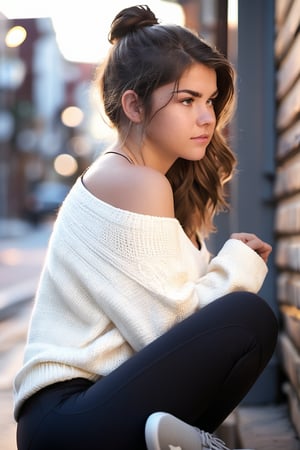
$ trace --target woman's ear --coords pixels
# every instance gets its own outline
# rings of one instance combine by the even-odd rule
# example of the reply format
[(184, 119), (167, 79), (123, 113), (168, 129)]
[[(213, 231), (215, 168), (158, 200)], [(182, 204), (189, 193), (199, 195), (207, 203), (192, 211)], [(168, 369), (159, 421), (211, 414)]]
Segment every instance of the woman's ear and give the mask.
[(124, 113), (131, 122), (135, 123), (139, 123), (142, 121), (143, 117), (143, 109), (139, 98), (137, 94), (134, 90), (126, 90), (122, 96), (122, 105)]

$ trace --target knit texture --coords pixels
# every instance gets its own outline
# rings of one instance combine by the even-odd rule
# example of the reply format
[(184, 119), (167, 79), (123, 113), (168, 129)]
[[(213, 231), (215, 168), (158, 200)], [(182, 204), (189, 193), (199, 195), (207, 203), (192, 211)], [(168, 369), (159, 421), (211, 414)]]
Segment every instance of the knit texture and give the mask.
[(240, 241), (231, 239), (227, 241), (217, 256), (211, 259), (204, 242), (200, 251), (196, 249), (184, 232), (177, 219), (149, 216), (126, 211), (112, 206), (94, 197), (78, 179), (62, 206), (58, 215), (49, 244), (46, 258), (36, 295), (22, 367), (14, 380), (15, 419), (24, 401), (40, 389), (50, 384), (78, 377), (82, 377), (95, 381), (111, 372), (135, 353), (202, 306), (227, 293), (238, 290), (258, 292), (268, 271), (265, 263), (254, 251)]

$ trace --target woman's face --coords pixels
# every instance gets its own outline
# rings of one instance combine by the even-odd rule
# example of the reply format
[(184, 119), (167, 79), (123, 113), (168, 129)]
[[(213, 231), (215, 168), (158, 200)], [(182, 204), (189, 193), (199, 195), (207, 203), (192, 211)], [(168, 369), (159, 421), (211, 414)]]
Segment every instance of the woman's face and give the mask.
[(214, 99), (218, 96), (216, 71), (200, 63), (196, 63), (183, 73), (176, 88), (173, 82), (156, 89), (152, 96), (152, 118), (146, 127), (143, 144), (143, 148), (152, 166), (165, 174), (178, 157), (193, 161), (200, 160), (204, 157), (206, 149), (212, 138), (216, 123), (216, 118), (214, 108)]

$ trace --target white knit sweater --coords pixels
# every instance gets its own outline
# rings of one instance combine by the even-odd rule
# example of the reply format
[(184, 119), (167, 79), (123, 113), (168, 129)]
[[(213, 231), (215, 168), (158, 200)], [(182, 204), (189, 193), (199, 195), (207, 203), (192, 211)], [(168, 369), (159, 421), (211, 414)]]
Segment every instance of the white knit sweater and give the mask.
[(148, 216), (130, 212), (116, 208), (94, 197), (78, 179), (64, 203), (57, 218), (51, 238), (35, 301), (23, 366), (15, 378), (15, 415), (16, 419), (23, 401), (48, 384), (79, 377), (95, 380), (108, 374), (139, 350), (202, 306), (227, 293), (238, 290), (258, 292), (268, 271), (265, 263), (254, 251), (240, 241), (231, 239), (227, 241), (217, 256), (211, 260), (205, 244), (199, 252), (185, 234), (177, 219)]

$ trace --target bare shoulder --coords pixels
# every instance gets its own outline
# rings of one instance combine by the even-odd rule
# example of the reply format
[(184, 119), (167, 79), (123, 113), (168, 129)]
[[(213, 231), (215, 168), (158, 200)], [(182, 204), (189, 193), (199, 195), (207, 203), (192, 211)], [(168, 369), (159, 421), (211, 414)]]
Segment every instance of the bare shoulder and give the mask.
[(118, 165), (106, 164), (97, 164), (91, 167), (86, 173), (84, 177), (84, 184), (90, 192), (101, 200), (121, 209), (141, 214), (163, 217), (174, 217), (174, 202), (172, 188), (167, 178), (161, 173), (151, 168), (143, 166), (132, 166), (122, 162)]
[(135, 172), (135, 175), (131, 181), (131, 185), (129, 188), (131, 199), (131, 209), (136, 212), (155, 216), (170, 217), (174, 217), (174, 202), (172, 188), (167, 178), (161, 173), (148, 167), (132, 167), (132, 172)]

